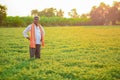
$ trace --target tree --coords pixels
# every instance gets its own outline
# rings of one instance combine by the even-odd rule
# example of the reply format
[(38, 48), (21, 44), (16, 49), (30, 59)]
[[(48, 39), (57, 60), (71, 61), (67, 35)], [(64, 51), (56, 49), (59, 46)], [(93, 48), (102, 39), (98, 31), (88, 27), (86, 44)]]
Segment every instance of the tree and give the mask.
[(120, 2), (115, 2), (117, 1), (113, 2), (113, 6), (109, 9), (109, 13), (108, 17), (111, 21), (114, 26), (116, 23), (116, 21), (120, 21)]
[(82, 18), (89, 18), (89, 14), (83, 14), (79, 17)]
[(120, 23), (120, 2), (114, 2), (114, 5), (117, 9), (118, 10), (117, 15), (117, 19)]
[(92, 18), (92, 23), (98, 25), (110, 24), (112, 22), (113, 25), (115, 25), (117, 21), (120, 21), (120, 2), (114, 2), (112, 7), (110, 7), (110, 6), (103, 3), (100, 3), (100, 5), (98, 7), (94, 6), (91, 11), (90, 14), (91, 20)]
[(106, 24), (104, 23), (108, 20), (106, 20), (106, 15), (108, 15), (108, 12), (109, 6), (102, 2), (103, 3), (99, 3), (101, 4), (97, 7), (95, 6), (94, 5), (90, 13), (90, 16), (92, 20), (93, 24), (100, 25)]
[(36, 9), (34, 10), (32, 10), (31, 13), (32, 16), (38, 16), (38, 10)]
[(54, 17), (56, 14), (56, 9), (54, 8), (47, 8), (43, 10), (38, 12), (38, 16), (39, 16), (52, 17)]
[(0, 4), (0, 25), (1, 25), (3, 21), (6, 17), (7, 13), (6, 12), (7, 9), (6, 6), (4, 6)]
[(75, 8), (70, 11), (72, 12), (68, 12), (68, 15), (72, 18), (78, 18), (79, 16)]
[(60, 8), (59, 12), (58, 10), (56, 16), (59, 17), (63, 17), (64, 15), (64, 10), (63, 12)]

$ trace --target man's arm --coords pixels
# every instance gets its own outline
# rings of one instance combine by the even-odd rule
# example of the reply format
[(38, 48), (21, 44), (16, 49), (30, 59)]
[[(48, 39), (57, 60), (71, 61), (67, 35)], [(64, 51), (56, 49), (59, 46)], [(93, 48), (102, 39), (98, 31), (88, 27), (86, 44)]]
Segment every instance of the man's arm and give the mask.
[(30, 40), (30, 39), (27, 33), (30, 31), (31, 27), (31, 25), (30, 25), (26, 28), (25, 29), (23, 32), (23, 36), (29, 40)]
[(45, 37), (45, 31), (42, 25), (41, 29), (42, 27), (43, 34)]

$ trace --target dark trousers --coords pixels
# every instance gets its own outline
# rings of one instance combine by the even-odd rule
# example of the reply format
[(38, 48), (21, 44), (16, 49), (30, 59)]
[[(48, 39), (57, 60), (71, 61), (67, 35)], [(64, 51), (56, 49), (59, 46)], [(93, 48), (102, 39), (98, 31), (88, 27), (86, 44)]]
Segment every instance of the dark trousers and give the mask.
[(35, 55), (35, 58), (40, 58), (41, 45), (40, 44), (36, 44), (36, 48), (30, 48), (30, 58), (33, 58)]

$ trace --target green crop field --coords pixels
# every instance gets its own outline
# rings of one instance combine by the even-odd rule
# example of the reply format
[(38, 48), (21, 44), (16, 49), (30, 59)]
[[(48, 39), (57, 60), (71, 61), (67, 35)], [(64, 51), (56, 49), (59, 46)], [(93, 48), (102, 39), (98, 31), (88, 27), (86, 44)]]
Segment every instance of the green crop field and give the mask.
[(45, 41), (46, 43), (44, 48), (42, 48), (41, 57), (41, 59), (30, 59), (29, 56), (29, 41), (23, 37), (22, 32), (25, 28), (0, 28), (0, 80), (120, 80), (120, 27), (118, 26), (84, 26), (76, 27), (72, 26), (74, 27), (45, 27), (46, 36), (45, 37)]

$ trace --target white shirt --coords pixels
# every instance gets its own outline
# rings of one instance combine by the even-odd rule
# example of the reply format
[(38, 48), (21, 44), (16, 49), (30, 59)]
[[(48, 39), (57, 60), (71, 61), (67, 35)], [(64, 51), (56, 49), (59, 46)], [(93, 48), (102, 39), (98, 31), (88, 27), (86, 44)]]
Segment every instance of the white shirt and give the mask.
[[(40, 27), (35, 25), (35, 32), (36, 44), (41, 44), (41, 34), (40, 36), (41, 33), (39, 28)], [(29, 37), (27, 33), (31, 30), (31, 26), (33, 25), (29, 25), (28, 27), (27, 25), (27, 29), (26, 27), (24, 31), (23, 32), (23, 36), (26, 37), (24, 38)], [(45, 34), (45, 32), (43, 28), (42, 26), (43, 34)]]

